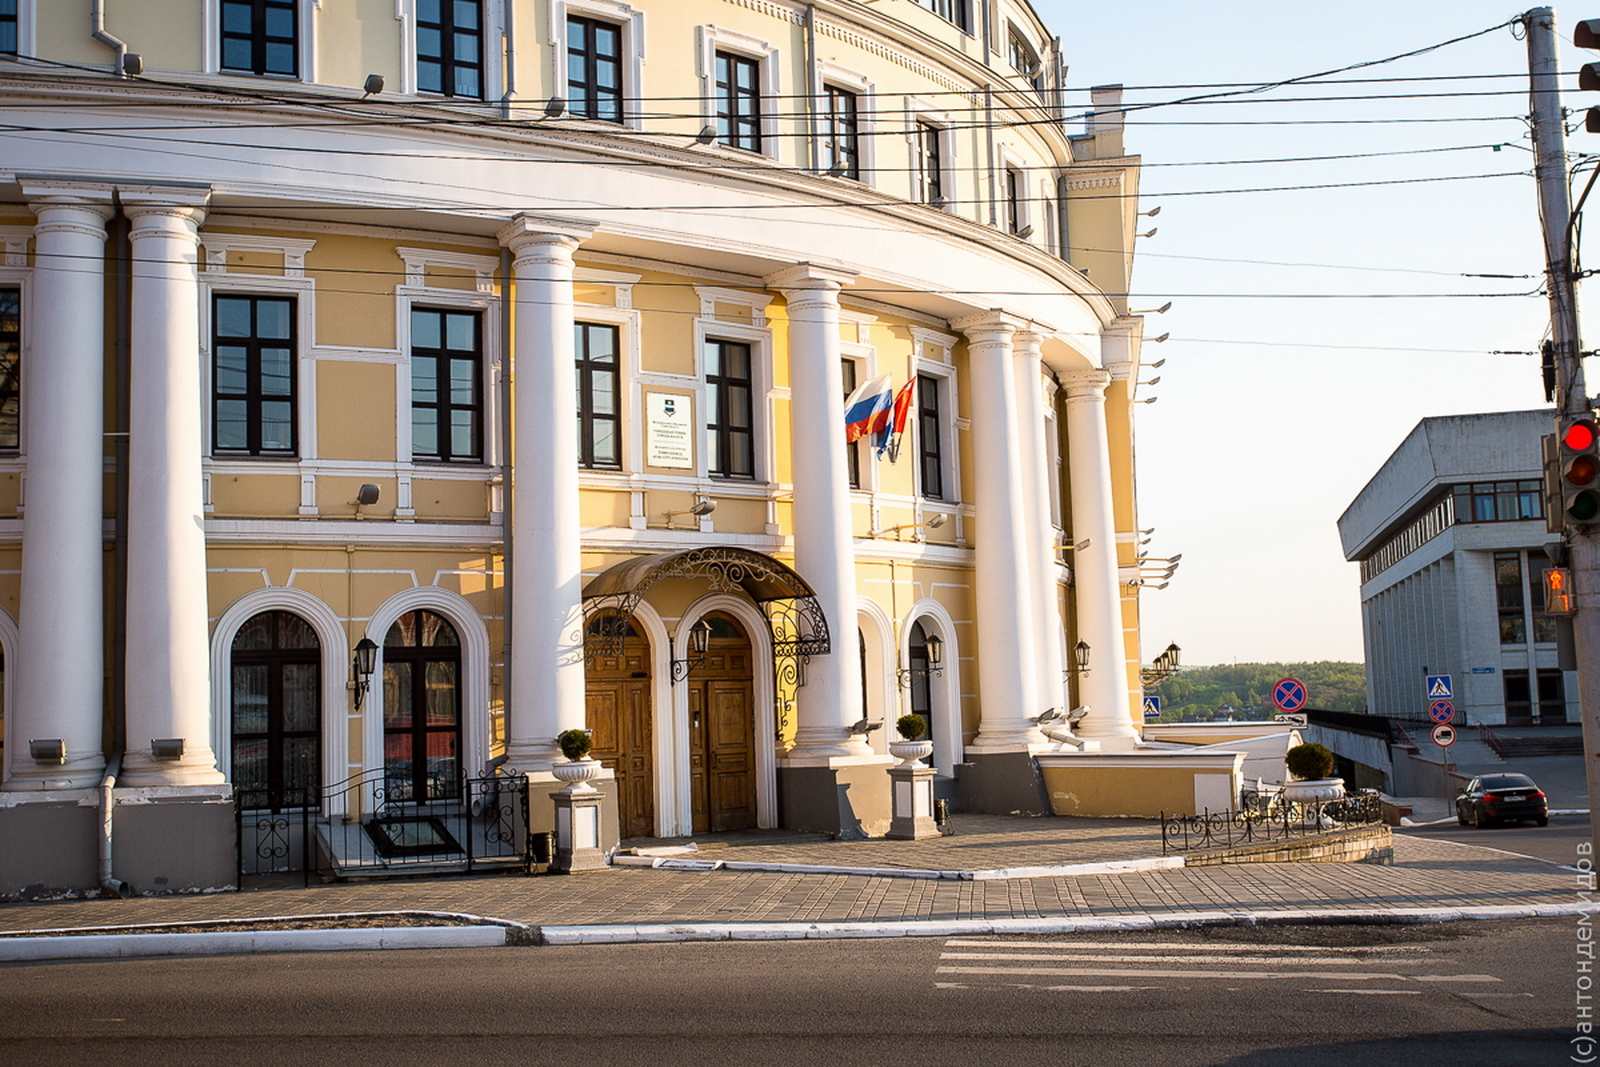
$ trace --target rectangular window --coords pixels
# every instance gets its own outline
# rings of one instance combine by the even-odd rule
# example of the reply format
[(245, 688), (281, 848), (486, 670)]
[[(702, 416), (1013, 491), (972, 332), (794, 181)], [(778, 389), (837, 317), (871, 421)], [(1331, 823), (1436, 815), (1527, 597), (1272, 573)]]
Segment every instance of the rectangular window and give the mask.
[(223, 70), (291, 76), (298, 75), (298, 23), (297, 0), (221, 0), (221, 66)]
[(293, 297), (231, 295), (216, 295), (213, 306), (213, 453), (220, 454), (293, 457), (297, 452), (296, 313)]
[(479, 0), (417, 0), (417, 77), (419, 91), (475, 99), (482, 99), (482, 14)]
[(968, 0), (916, 0), (920, 5), (926, 7), (964, 31), (971, 32), (970, 20), (968, 16)]
[(860, 180), (858, 98), (855, 94), (831, 85), (826, 87), (822, 118), (823, 138), (821, 163), (829, 174)]
[[(846, 444), (848, 483), (852, 489), (859, 489), (861, 485), (861, 469), (860, 452), (862, 445), (860, 441)], [(841, 360), (841, 366), (843, 385), (843, 393), (846, 401), (858, 385), (856, 364), (854, 360), (846, 358)]]
[(919, 375), (916, 391), (918, 407), (918, 445), (921, 479), (921, 495), (926, 499), (944, 500), (942, 449), (943, 445), (940, 405), (940, 380), (931, 376)]
[(1535, 479), (1503, 482), (1462, 484), (1454, 487), (1456, 521), (1472, 523), (1518, 521), (1544, 518), (1543, 484)]
[(1004, 173), (1004, 190), (1007, 228), (1011, 234), (1020, 234), (1024, 225), (1024, 180), (1021, 172), (1012, 168), (1007, 168)]
[(756, 60), (719, 51), (715, 55), (715, 77), (718, 139), (725, 145), (757, 152), (762, 150), (759, 65)]
[(580, 465), (587, 468), (620, 469), (619, 420), (619, 400), (617, 362), (619, 330), (614, 326), (579, 322), (575, 326), (575, 343), (577, 378)]
[(0, 288), (0, 451), (17, 451), (20, 447), (20, 393), (19, 389), (21, 336), (20, 290), (16, 288)]
[(915, 128), (915, 152), (914, 171), (917, 183), (917, 198), (920, 202), (942, 207), (945, 200), (943, 182), (942, 128), (931, 123), (918, 121)]
[(621, 123), (623, 82), (621, 53), (622, 37), (621, 28), (613, 24), (588, 18), (569, 17), (567, 24), (567, 100), (569, 112), (578, 117)]
[(753, 460), (753, 396), (751, 370), (751, 349), (748, 344), (718, 340), (707, 340), (705, 350), (707, 397), (707, 427), (710, 439), (709, 474), (721, 477), (751, 479), (755, 476)]
[(0, 54), (17, 54), (19, 47), (18, 0), (0, 0)]
[(411, 313), (411, 371), (412, 447), (413, 459), (473, 463), (482, 462), (482, 360), (480, 318), (478, 312), (417, 307)]
[(1501, 552), (1494, 555), (1494, 566), (1499, 616), (1500, 640), (1502, 644), (1526, 644), (1526, 630), (1524, 616), (1524, 594), (1522, 577), (1521, 554), (1516, 552)]
[(1009, 34), (1008, 49), (1010, 63), (1030, 86), (1042, 92), (1044, 85), (1043, 69), (1037, 54), (1030, 44), (1024, 39), (1016, 29), (1012, 28)]

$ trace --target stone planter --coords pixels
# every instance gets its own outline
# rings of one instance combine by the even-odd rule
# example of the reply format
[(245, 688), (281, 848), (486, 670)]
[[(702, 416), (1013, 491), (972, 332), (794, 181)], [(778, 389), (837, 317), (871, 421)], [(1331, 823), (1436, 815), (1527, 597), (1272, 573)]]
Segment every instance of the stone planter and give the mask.
[(1296, 804), (1311, 804), (1341, 799), (1345, 794), (1344, 781), (1338, 777), (1329, 779), (1297, 780), (1286, 783), (1282, 788), (1281, 795), (1285, 801)]
[(903, 764), (916, 763), (930, 756), (933, 751), (933, 742), (929, 740), (908, 741), (900, 740), (889, 743), (888, 752)]
[(601, 762), (592, 758), (583, 760), (552, 764), (551, 771), (554, 777), (566, 784), (562, 792), (571, 794), (594, 793), (597, 789), (588, 783), (599, 774), (602, 768)]

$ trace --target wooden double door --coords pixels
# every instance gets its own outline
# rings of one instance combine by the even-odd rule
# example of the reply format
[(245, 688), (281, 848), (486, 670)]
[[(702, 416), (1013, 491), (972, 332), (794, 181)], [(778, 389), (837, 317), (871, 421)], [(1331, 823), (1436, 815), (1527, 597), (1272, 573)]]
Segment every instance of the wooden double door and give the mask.
[[(696, 661), (680, 686), (686, 689), (689, 722), (688, 757), (693, 831), (710, 832), (751, 828), (756, 825), (756, 785), (752, 655), (750, 641), (730, 617), (710, 615), (713, 632), (703, 664)], [(622, 837), (643, 837), (656, 835), (655, 745), (650, 646), (635, 626), (630, 628), (621, 655), (594, 657), (587, 669), (587, 726), (592, 732), (592, 755), (616, 774), (620, 831)]]

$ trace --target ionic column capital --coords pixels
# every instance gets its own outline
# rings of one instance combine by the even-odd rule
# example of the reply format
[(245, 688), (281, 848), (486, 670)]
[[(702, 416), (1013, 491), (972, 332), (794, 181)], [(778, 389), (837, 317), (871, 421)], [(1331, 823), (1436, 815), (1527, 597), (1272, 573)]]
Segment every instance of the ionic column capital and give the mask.
[(803, 262), (765, 276), (762, 282), (766, 287), (782, 292), (791, 305), (809, 302), (816, 303), (836, 304), (839, 291), (857, 277), (855, 273), (807, 262)]

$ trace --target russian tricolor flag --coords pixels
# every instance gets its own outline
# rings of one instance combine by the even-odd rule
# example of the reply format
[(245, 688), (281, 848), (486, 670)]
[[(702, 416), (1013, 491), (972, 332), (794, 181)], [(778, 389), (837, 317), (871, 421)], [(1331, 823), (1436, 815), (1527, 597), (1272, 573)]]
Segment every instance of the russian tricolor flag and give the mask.
[(859, 386), (845, 402), (846, 439), (848, 444), (871, 435), (881, 434), (889, 425), (894, 398), (890, 375), (882, 375)]

